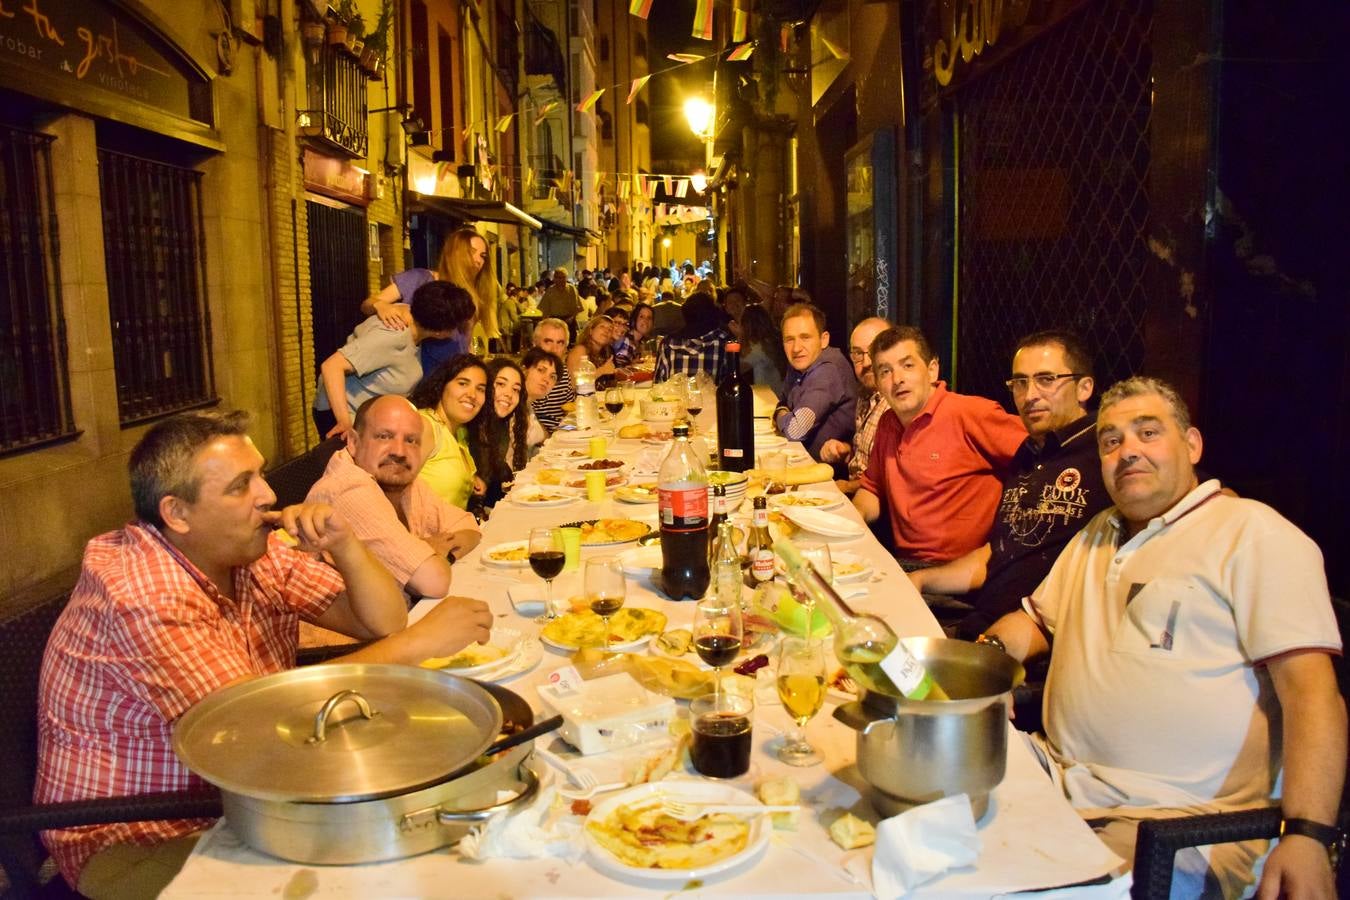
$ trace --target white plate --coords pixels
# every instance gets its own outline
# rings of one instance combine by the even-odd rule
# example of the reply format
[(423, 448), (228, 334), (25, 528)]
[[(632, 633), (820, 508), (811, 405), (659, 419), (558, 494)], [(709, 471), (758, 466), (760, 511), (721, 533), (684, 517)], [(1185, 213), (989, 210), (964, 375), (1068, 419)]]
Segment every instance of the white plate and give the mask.
[(476, 680), (500, 683), (532, 670), (543, 658), (543, 647), (539, 640), (532, 638), (521, 640), (516, 652), (500, 662), (500, 668), (490, 670), (474, 677)]
[(772, 434), (756, 434), (754, 440), (756, 451), (770, 450), (782, 447), (788, 443), (786, 438), (780, 435)]
[[(827, 510), (836, 508), (844, 503), (845, 497), (837, 491), (801, 490), (769, 496), (768, 505), (776, 509), (806, 509)], [(814, 501), (809, 503), (804, 503), (799, 501)]]
[[(832, 550), (831, 555), (832, 566), (834, 570), (833, 580), (835, 584), (842, 584), (862, 581), (871, 577), (874, 572), (873, 567), (862, 557), (857, 554), (846, 551)], [(840, 574), (841, 566), (860, 565), (861, 569), (844, 574)], [(785, 569), (780, 558), (776, 563), (776, 571), (781, 574), (785, 574)]]
[[(751, 817), (747, 845), (742, 851), (693, 869), (656, 869), (631, 866), (623, 862), (599, 844), (587, 829), (586, 836), (588, 859), (595, 868), (605, 874), (624, 879), (648, 882), (681, 883), (729, 871), (759, 855), (768, 844), (771, 830), (768, 816), (759, 815)], [(669, 780), (660, 782), (643, 784), (610, 796), (595, 805), (588, 817), (601, 821), (621, 805), (630, 805), (647, 800), (657, 802), (662, 795), (687, 802), (753, 804), (760, 803), (753, 795), (727, 784), (698, 780)]]
[[(641, 485), (631, 484), (618, 487), (615, 491), (615, 499), (629, 504), (645, 504), (656, 503), (659, 499), (655, 489), (656, 485), (653, 483)], [(649, 487), (654, 489), (649, 493), (635, 491), (640, 487), (645, 488)]]
[(782, 514), (803, 529), (827, 536), (848, 538), (861, 536), (866, 533), (866, 527), (852, 520), (836, 514), (813, 509), (790, 507), (782, 510)]
[(506, 651), (504, 656), (479, 665), (453, 668), (429, 667), (449, 674), (469, 678), (480, 678), (491, 674), (494, 670), (506, 668), (519, 655), (525, 635), (517, 629), (506, 626), (497, 626), (492, 629), (489, 641), (490, 645), (494, 645)]
[[(621, 540), (613, 540), (584, 542), (580, 545), (582, 549), (601, 547), (610, 547), (633, 543), (650, 533), (653, 529), (649, 522), (638, 522), (648, 528), (648, 531), (630, 538)], [(559, 527), (580, 527), (586, 524), (595, 524), (599, 519), (588, 519), (565, 523)], [(615, 516), (610, 518), (619, 519), (624, 517)], [(639, 521), (635, 519), (631, 521)]]
[[(611, 652), (625, 652), (641, 648), (651, 640), (655, 635), (645, 635), (637, 639), (629, 641), (611, 643), (608, 649)], [(566, 644), (554, 641), (541, 633), (538, 640), (549, 647), (571, 653), (581, 649), (577, 644)], [(590, 649), (605, 649), (598, 646)]]
[[(536, 486), (523, 487), (513, 490), (510, 496), (511, 501), (522, 506), (538, 508), (562, 506), (576, 501), (580, 498), (574, 495), (560, 496), (555, 495), (567, 493), (567, 489), (556, 486)], [(553, 499), (537, 499), (542, 492), (548, 495)]]
[(593, 437), (604, 437), (608, 439), (613, 438), (613, 431), (606, 429), (578, 429), (566, 431), (560, 429), (554, 433), (553, 439), (557, 444), (569, 446), (587, 445)]
[(519, 540), (500, 543), (485, 549), (481, 555), (481, 562), (486, 566), (505, 568), (524, 568), (529, 566), (528, 557), (518, 560), (510, 560), (494, 559), (489, 555), (495, 552), (501, 552), (522, 549), (528, 549), (528, 540)]
[(754, 435), (769, 435), (773, 433), (773, 423), (771, 418), (758, 418), (754, 419), (753, 428)]
[(663, 563), (662, 552), (659, 545), (637, 546), (619, 554), (620, 563), (625, 574), (635, 577), (642, 577), (650, 574), (653, 570), (660, 569)]
[(587, 449), (578, 447), (559, 447), (542, 450), (540, 456), (547, 461), (552, 461), (564, 465), (569, 462), (581, 462), (589, 459), (589, 453)]

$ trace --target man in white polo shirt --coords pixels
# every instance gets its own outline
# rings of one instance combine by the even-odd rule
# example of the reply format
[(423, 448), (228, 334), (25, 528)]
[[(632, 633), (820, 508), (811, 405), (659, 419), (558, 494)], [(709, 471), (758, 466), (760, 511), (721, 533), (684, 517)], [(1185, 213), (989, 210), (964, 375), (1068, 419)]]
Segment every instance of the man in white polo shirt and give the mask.
[(1257, 841), (1178, 853), (1175, 885), (1185, 893), (1236, 895), (1259, 877), (1262, 896), (1334, 897), (1328, 853), (1346, 766), (1346, 714), (1329, 657), (1341, 647), (1319, 550), (1310, 539), (1267, 505), (1223, 494), (1216, 479), (1199, 485), (1194, 467), (1201, 456), (1202, 440), (1175, 390), (1154, 378), (1131, 378), (1103, 395), (1096, 430), (1105, 488), (1116, 506), (1095, 516), (1058, 557), (1046, 579), (1019, 610), (999, 620), (987, 633), (1019, 660), (1045, 652), (1055, 637), (1044, 697), (1045, 734), (1036, 747), (1051, 776), (1108, 845), (1129, 860), (1139, 819), (1256, 807), (1278, 797), (1286, 820), (1285, 836), (1260, 866), (1267, 842)]

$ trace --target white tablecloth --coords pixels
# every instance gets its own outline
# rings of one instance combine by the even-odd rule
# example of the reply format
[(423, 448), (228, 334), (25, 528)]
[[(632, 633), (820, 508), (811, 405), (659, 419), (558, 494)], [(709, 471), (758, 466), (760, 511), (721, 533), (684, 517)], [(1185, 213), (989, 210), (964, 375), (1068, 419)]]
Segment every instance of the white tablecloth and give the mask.
[[(209, 832), (163, 897), (279, 897), (307, 869), (317, 877), (314, 897), (566, 897), (665, 895), (684, 886), (617, 881), (582, 863), (571, 865), (556, 859), (467, 862), (448, 849), (406, 860), (361, 866), (319, 867), (290, 864), (250, 850), (222, 822)], [(832, 703), (808, 724), (807, 736), (825, 755), (824, 765), (794, 769), (779, 762), (773, 754), (789, 721), (770, 690), (758, 689), (752, 771), (733, 782), (748, 789), (763, 778), (789, 776), (800, 784), (806, 807), (797, 831), (776, 832), (763, 856), (737, 871), (680, 893), (695, 896), (777, 897), (808, 894), (830, 897), (870, 897), (870, 848), (845, 853), (830, 841), (825, 827), (846, 808), (876, 822), (854, 762), (856, 733), (831, 717)], [(1111, 870), (1118, 862), (1055, 790), (1015, 731), (1010, 734), (1007, 777), (992, 795), (990, 810), (979, 826), (984, 847), (976, 866), (953, 871), (920, 887), (915, 896), (967, 898), (1044, 888), (1094, 879)], [(486, 599), (503, 622), (530, 632), (540, 624), (515, 616), (505, 594), (509, 584), (539, 582), (528, 570), (504, 570), (481, 565), (481, 551), (499, 542), (524, 538), (530, 527), (614, 515), (655, 520), (655, 505), (633, 506), (609, 499), (599, 505), (581, 500), (564, 506), (529, 510), (508, 501), (498, 504), (485, 528), (481, 547), (454, 565), (453, 593)], [(856, 609), (882, 615), (902, 635), (940, 635), (940, 628), (898, 566), (870, 535), (830, 543), (864, 556), (875, 569), (865, 597), (849, 599)], [(691, 605), (667, 601), (644, 582), (630, 581), (627, 605), (662, 609), (675, 627), (692, 617)], [(534, 687), (568, 659), (564, 653), (546, 648), (541, 664), (506, 683), (538, 710), (541, 703)], [(1063, 890), (1064, 897), (1119, 897), (1128, 892), (1128, 876), (1105, 885)], [(579, 592), (579, 574), (564, 573), (553, 585), (560, 599)], [(610, 455), (631, 458), (641, 446), (634, 441), (615, 441)], [(596, 756), (582, 761), (601, 772), (621, 770), (619, 765)], [(616, 552), (608, 548), (583, 551), (583, 557)], [(834, 511), (857, 518), (848, 504)], [(425, 613), (426, 600), (414, 614)]]

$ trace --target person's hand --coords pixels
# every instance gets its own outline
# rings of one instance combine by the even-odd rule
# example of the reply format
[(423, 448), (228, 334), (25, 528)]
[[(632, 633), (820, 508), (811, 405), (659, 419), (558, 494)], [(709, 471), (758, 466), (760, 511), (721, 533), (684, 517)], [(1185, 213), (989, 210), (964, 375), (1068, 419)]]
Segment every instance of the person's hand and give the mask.
[(484, 496), (487, 490), (487, 486), (482, 477), (474, 476), (472, 480), (472, 493), (476, 496)]
[(1327, 848), (1315, 839), (1302, 835), (1290, 835), (1281, 839), (1268, 856), (1255, 896), (1257, 900), (1275, 900), (1282, 897), (1291, 900), (1330, 900), (1337, 896)]
[(263, 513), (263, 519), (266, 524), (278, 526), (294, 539), (299, 550), (313, 553), (329, 551), (354, 538), (345, 521), (328, 504), (316, 503), (302, 503), (289, 506), (281, 510), (271, 510)]
[(924, 569), (917, 569), (906, 574), (916, 591), (922, 594), (925, 588), (925, 580)]
[(333, 427), (329, 429), (325, 435), (325, 439), (338, 436), (346, 440), (348, 436), (353, 430), (352, 423), (339, 420)]
[(852, 448), (848, 443), (837, 439), (828, 439), (820, 447), (820, 461), (832, 464), (844, 461), (851, 452)]
[(426, 640), (425, 657), (452, 656), (473, 642), (488, 643), (493, 621), (489, 607), (482, 601), (465, 597), (447, 596), (433, 607), (422, 619), (410, 626), (410, 630), (416, 629)]
[(478, 545), (481, 539), (481, 532), (470, 527), (448, 534), (445, 544), (444, 552), (452, 553), (456, 559), (461, 559)]
[(397, 301), (385, 300), (376, 300), (373, 304), (376, 314), (385, 327), (395, 330), (403, 330), (411, 326), (412, 318), (410, 306)]

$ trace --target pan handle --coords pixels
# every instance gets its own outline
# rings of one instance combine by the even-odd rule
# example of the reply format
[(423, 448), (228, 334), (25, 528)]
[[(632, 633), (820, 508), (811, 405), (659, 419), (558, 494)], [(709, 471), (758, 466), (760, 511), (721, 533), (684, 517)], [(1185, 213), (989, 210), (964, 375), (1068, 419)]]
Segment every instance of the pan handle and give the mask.
[(456, 811), (438, 809), (436, 813), (437, 821), (443, 825), (482, 822), (498, 812), (523, 807), (533, 800), (539, 788), (538, 778), (532, 770), (525, 766), (520, 766), (518, 770), (520, 780), (524, 785), (524, 789), (517, 795), (505, 801), (486, 807), (474, 810)]
[(314, 732), (305, 742), (312, 744), (325, 742), (327, 734), (328, 720), (338, 705), (348, 700), (356, 703), (361, 715), (368, 720), (381, 714), (372, 709), (368, 701), (356, 690), (348, 689), (339, 692), (331, 696), (316, 715)]

